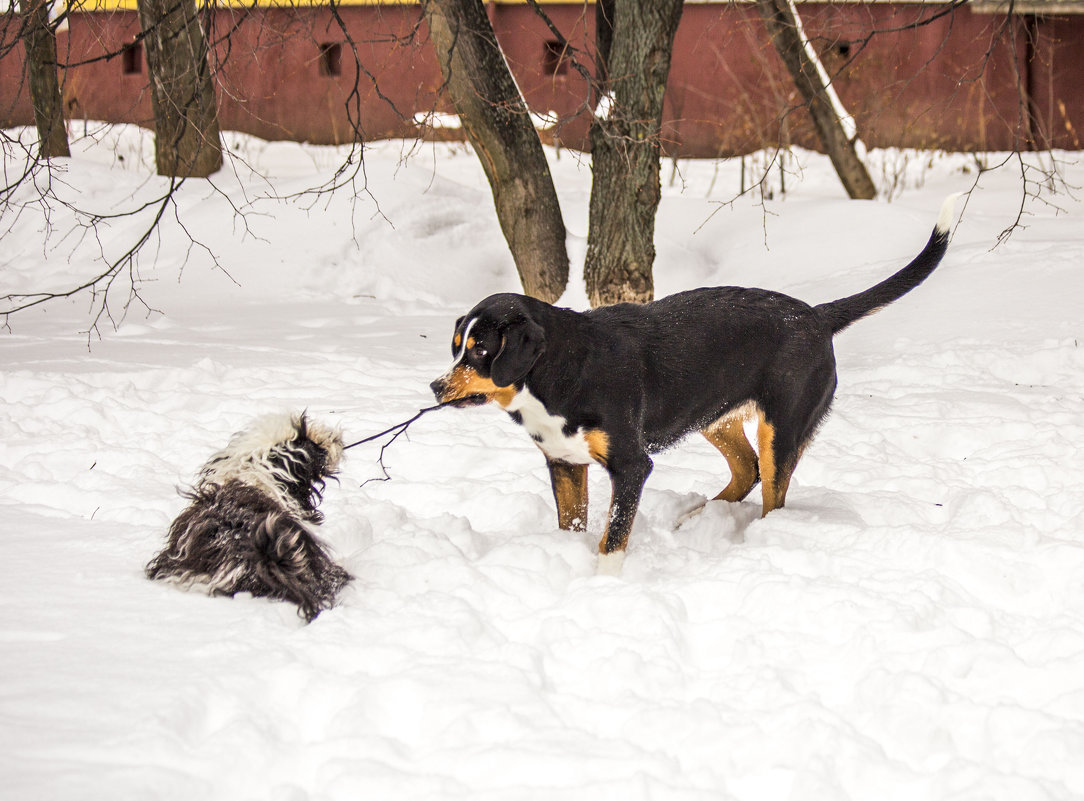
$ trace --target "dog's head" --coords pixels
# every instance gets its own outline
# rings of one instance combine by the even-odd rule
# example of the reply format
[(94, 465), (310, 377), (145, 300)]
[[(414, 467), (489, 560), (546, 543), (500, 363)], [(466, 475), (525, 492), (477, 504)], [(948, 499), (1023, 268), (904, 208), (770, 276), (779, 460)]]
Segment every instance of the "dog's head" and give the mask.
[(327, 479), (337, 472), (343, 453), (342, 432), (310, 420), (303, 414), (271, 414), (257, 420), (248, 428), (235, 434), (226, 447), (210, 459), (201, 471), (198, 485), (222, 485), (232, 479), (257, 487), (275, 497), (286, 507), (295, 509), (306, 519), (319, 520), (318, 506)]
[(462, 406), (479, 405), (492, 401), (506, 407), (522, 386), (525, 379), (546, 348), (545, 330), (532, 317), (522, 296), (513, 294), (498, 294), (485, 299), (467, 314), (457, 320), (451, 343), (453, 362), (450, 368), (430, 385), (438, 401)]

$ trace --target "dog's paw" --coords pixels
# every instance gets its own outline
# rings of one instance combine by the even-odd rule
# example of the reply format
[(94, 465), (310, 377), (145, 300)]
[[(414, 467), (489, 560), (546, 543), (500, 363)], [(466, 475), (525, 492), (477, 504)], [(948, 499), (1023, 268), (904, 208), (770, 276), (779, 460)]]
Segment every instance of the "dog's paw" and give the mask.
[(616, 577), (621, 575), (625, 556), (625, 550), (620, 550), (609, 553), (599, 553), (597, 562), (596, 575), (603, 576), (612, 576)]

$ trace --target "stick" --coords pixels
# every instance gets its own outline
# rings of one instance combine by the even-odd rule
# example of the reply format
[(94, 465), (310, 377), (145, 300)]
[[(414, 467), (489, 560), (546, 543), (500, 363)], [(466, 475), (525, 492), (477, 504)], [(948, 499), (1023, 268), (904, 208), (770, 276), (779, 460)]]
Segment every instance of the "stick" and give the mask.
[(384, 454), (387, 448), (415, 422), (427, 413), (449, 406), (460, 405), (468, 398), (460, 398), (450, 402), (445, 402), (421, 409), (409, 419), (396, 424), (381, 432), (359, 440), (343, 447), (344, 451), (355, 446), (374, 441), (390, 433), (394, 432), (393, 436), (381, 446), (378, 461), (383, 474), (383, 478), (372, 478), (363, 482), (362, 486), (370, 481), (386, 481), (392, 479), (384, 463)]

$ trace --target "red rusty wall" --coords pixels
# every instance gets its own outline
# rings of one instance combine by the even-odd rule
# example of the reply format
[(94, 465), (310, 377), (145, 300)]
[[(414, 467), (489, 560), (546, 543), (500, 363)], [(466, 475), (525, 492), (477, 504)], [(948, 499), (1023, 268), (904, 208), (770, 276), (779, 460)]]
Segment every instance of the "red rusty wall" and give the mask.
[[(831, 73), (845, 106), (856, 116), (862, 139), (870, 146), (934, 147), (957, 150), (1009, 149), (1015, 145), (1080, 148), (1084, 129), (1084, 53), (1076, 43), (1084, 41), (1084, 16), (1036, 18), (975, 14), (965, 7), (928, 25), (913, 26), (940, 10), (934, 4), (855, 4), (803, 3), (800, 7), (806, 30)], [(214, 49), (222, 127), (269, 138), (332, 143), (351, 139), (350, 106), (366, 139), (417, 135), (414, 112), (451, 108), (439, 95), (440, 75), (417, 5), (338, 7), (366, 74), (356, 75), (351, 45), (327, 8), (220, 10), (204, 20)], [(816, 148), (809, 119), (751, 4), (686, 4), (675, 45), (662, 134), (667, 152), (690, 156), (713, 156), (747, 152), (783, 141)], [(74, 65), (63, 74), (65, 102), (71, 116), (151, 125), (145, 63), (137, 74), (124, 74), (124, 59), (92, 60), (133, 40), (138, 29), (135, 12), (73, 14), (68, 32), (59, 34), (60, 60)], [(534, 111), (558, 111), (562, 123), (543, 136), (580, 149), (587, 146), (589, 86), (573, 65), (558, 58), (554, 36), (530, 6), (499, 4), (487, 8), (521, 89)], [(594, 5), (545, 4), (546, 12), (575, 48), (572, 58), (593, 73)], [(17, 46), (0, 61), (0, 125), (31, 124), (33, 117), (22, 80), (22, 48)], [(341, 74), (328, 74), (321, 49), (338, 45)], [(1030, 103), (1020, 104), (1019, 81), (1030, 91)]]
[(19, 30), (19, 22), (12, 13), (0, 13), (0, 64), (0, 127), (29, 124), (33, 125), (33, 109), (30, 103), (24, 70), (24, 48), (18, 40)]
[[(415, 136), (413, 113), (433, 107), (441, 80), (431, 49), (414, 34), (421, 14), (417, 6), (364, 7), (364, 16), (351, 13), (356, 7), (340, 8), (349, 37), (327, 9), (269, 9), (253, 12), (218, 11), (210, 30), (221, 38), (229, 31), (228, 46), (219, 45), (215, 50), (220, 76), (221, 125), (225, 129), (242, 130), (269, 139), (291, 139), (321, 143), (351, 142), (355, 122), (366, 139)], [(340, 74), (329, 72), (337, 66)]]
[[(1020, 94), (1017, 90), (1017, 72), (1023, 64), (1014, 54), (1013, 37), (999, 30), (1006, 18), (974, 14), (967, 9), (920, 27), (909, 27), (932, 14), (928, 6), (868, 6), (825, 9), (825, 13), (810, 16), (810, 35), (831, 52), (834, 41), (851, 43), (852, 54), (869, 30), (878, 31), (839, 81), (839, 92), (845, 104), (854, 109), (862, 137), (871, 147), (892, 145), (957, 150), (997, 150), (1026, 145), (1024, 132), (1017, 123), (1020, 118)], [(835, 68), (845, 59), (837, 57), (827, 61)]]
[[(211, 57), (216, 70), (220, 123), (224, 130), (241, 130), (264, 138), (333, 143), (352, 140), (352, 120), (357, 120), (366, 139), (416, 135), (413, 113), (434, 106), (441, 77), (428, 44), (412, 37), (421, 12), (417, 6), (341, 8), (364, 69), (377, 78), (376, 85), (364, 71), (358, 76), (348, 39), (326, 8), (237, 10), (226, 8), (203, 18), (209, 41), (216, 42)], [(134, 41), (139, 29), (136, 12), (73, 14), (67, 31), (58, 34), (58, 61), (72, 66), (61, 73), (65, 104), (70, 117), (154, 126), (144, 57), (137, 59), (138, 73), (126, 74), (123, 56), (102, 57)], [(33, 124), (33, 114), (23, 79), (22, 47), (18, 46), (0, 62), (0, 125)], [(321, 46), (339, 44), (341, 75), (322, 74)]]
[(582, 149), (586, 146), (593, 98), (587, 81), (577, 67), (594, 74), (593, 48), (589, 44), (594, 38), (594, 6), (564, 4), (544, 6), (545, 13), (568, 42), (570, 49), (561, 54), (557, 40), (542, 18), (529, 8), (510, 5), (492, 5), (488, 7), (491, 21), (520, 89), (532, 110), (542, 114), (557, 112), (561, 121), (555, 129), (543, 132), (543, 138), (552, 142), (556, 137), (570, 146)]
[(1084, 149), (1084, 70), (1080, 67), (1084, 61), (1081, 45), (1084, 41), (1084, 18), (1040, 18), (1036, 23), (1035, 67), (1031, 73), (1031, 109), (1035, 122), (1035, 139), (1040, 147), (1053, 146), (1069, 149)]
[[(916, 20), (930, 16), (930, 7), (911, 4), (801, 4), (800, 9), (807, 34), (822, 58), (845, 107), (856, 117), (861, 138), (870, 146), (935, 147), (966, 150), (1011, 148), (1016, 137), (1019, 103), (1009, 35), (995, 42), (995, 31), (1005, 18), (973, 14), (965, 8), (923, 27), (911, 27)], [(744, 152), (783, 141), (818, 147), (800, 98), (765, 34), (755, 9), (746, 4), (720, 8), (687, 4), (676, 44), (669, 96), (681, 149), (707, 155), (713, 145), (722, 153)], [(1075, 68), (1084, 73), (1084, 61)]]
[(73, 16), (68, 33), (58, 33), (58, 62), (81, 65), (63, 71), (61, 75), (65, 111), (70, 119), (90, 119), (111, 122), (132, 122), (153, 128), (153, 115), (145, 59), (140, 48), (133, 52), (132, 67), (135, 71), (126, 74), (123, 56), (119, 55), (104, 60), (103, 55), (135, 42), (140, 31), (137, 14), (133, 11), (95, 14), (81, 14)]

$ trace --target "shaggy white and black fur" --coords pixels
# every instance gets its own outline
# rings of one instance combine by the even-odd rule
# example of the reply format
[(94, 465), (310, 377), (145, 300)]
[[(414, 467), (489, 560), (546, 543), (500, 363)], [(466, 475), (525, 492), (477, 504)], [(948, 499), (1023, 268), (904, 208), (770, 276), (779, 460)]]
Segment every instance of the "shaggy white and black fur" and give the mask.
[(233, 595), (240, 592), (293, 602), (307, 622), (335, 604), (338, 594), (352, 576), (332, 561), (313, 529), (324, 517), (317, 511), (327, 479), (335, 474), (343, 454), (341, 433), (309, 421), (305, 415), (278, 414), (260, 418), (252, 426), (234, 435), (228, 445), (204, 465), (193, 488), (181, 493), (192, 502), (170, 525), (167, 547), (145, 567), (148, 578), (173, 582), (185, 589), (199, 589), (213, 595)]

